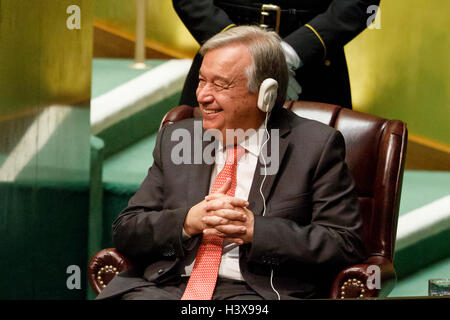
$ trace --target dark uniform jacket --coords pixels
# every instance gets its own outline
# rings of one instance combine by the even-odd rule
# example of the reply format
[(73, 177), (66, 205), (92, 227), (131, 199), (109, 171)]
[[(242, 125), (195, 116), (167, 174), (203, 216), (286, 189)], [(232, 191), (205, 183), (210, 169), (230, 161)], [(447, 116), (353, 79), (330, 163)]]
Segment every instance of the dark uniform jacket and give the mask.
[[(239, 257), (240, 269), (244, 279), (256, 292), (266, 299), (277, 299), (276, 293), (271, 289), (270, 276), (273, 271), (273, 285), (283, 298), (328, 297), (332, 277), (340, 270), (348, 265), (361, 262), (364, 257), (361, 233), (362, 222), (357, 198), (354, 192), (354, 183), (345, 162), (345, 147), (342, 135), (334, 129), (318, 122), (301, 118), (286, 109), (273, 111), (268, 128), (279, 128), (279, 148), (269, 148), (269, 154), (278, 152), (279, 168), (276, 174), (266, 176), (263, 190), (267, 207), (263, 217), (263, 201), (259, 191), (263, 176), (262, 163), (258, 162), (249, 195), (249, 208), (255, 215), (253, 243), (239, 246)], [(174, 130), (184, 130), (192, 137), (202, 139), (195, 127), (193, 119), (187, 119), (161, 129), (154, 151), (154, 162), (141, 186), (114, 223), (113, 238), (116, 248), (134, 262), (135, 268), (117, 275), (100, 294), (100, 299), (119, 295), (134, 288), (149, 285), (148, 281), (161, 284), (172, 277), (182, 274), (185, 266), (192, 262), (196, 255), (201, 235), (194, 236), (187, 243), (183, 240), (182, 233), (185, 217), (190, 208), (204, 199), (209, 189), (211, 173), (214, 165), (192, 160), (190, 164), (173, 164), (172, 149), (181, 142), (177, 139), (171, 139)], [(207, 149), (209, 141), (196, 144)], [(194, 158), (195, 142), (190, 150)], [(198, 125), (201, 134), (201, 121)], [(267, 145), (272, 146), (270, 140)]]
[[(262, 1), (242, 0), (173, 0), (174, 8), (185, 25), (197, 41), (201, 44), (214, 35), (234, 24), (259, 24), (261, 4), (265, 3), (278, 5), (282, 9), (280, 29), (280, 36), (295, 49), (304, 65), (296, 71), (296, 78), (302, 88), (301, 100), (317, 101), (335, 104), (351, 108), (351, 98), (348, 71), (343, 46), (366, 28), (374, 13), (373, 6), (379, 4), (380, 0), (271, 0), (266, 2)], [(201, 57), (197, 55), (187, 78), (180, 103), (194, 106), (198, 105), (195, 95), (195, 91), (198, 83), (198, 73), (201, 63)], [(266, 21), (273, 21), (274, 13)], [(274, 22), (268, 25), (274, 29)]]

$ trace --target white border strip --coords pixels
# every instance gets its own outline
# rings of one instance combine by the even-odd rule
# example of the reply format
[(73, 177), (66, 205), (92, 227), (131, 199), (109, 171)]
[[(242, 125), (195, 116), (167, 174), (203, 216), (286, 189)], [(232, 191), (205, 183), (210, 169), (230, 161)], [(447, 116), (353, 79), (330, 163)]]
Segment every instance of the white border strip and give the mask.
[(445, 230), (450, 229), (450, 195), (448, 195), (399, 217), (397, 232), (397, 238), (395, 248), (399, 250), (419, 241)]
[(114, 124), (180, 91), (181, 91), (192, 61), (188, 59), (174, 59), (146, 72), (138, 77), (96, 98), (91, 101), (91, 131), (94, 135)]

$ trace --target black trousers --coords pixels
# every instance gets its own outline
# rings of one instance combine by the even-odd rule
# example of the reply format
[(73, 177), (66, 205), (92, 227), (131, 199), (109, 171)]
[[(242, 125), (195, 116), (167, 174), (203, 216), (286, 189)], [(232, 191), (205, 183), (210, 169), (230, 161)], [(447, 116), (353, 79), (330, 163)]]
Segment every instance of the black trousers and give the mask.
[[(150, 282), (148, 286), (140, 287), (133, 289), (133, 290), (122, 295), (121, 299), (126, 300), (180, 300), (185, 290), (189, 277), (179, 277), (179, 276), (158, 285)], [(215, 300), (262, 300), (264, 299), (248, 286), (245, 282), (219, 278), (217, 281), (215, 290), (212, 299)]]

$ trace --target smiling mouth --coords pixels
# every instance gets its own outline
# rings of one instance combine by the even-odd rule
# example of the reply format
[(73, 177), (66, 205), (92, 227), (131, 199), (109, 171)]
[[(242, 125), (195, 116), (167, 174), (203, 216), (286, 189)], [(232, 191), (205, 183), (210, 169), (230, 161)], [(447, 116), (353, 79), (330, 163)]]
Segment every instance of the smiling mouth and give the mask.
[(207, 114), (212, 114), (217, 113), (223, 110), (219, 109), (221, 110), (211, 110), (203, 109), (203, 112)]

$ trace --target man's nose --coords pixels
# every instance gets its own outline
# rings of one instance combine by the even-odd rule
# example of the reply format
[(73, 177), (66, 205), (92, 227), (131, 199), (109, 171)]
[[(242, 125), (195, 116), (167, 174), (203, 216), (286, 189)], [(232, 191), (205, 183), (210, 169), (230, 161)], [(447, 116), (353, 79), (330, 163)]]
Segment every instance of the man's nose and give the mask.
[(213, 97), (212, 91), (209, 85), (206, 85), (202, 86), (198, 86), (197, 91), (197, 99), (200, 104), (206, 104), (211, 103), (214, 99), (214, 95)]

